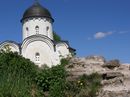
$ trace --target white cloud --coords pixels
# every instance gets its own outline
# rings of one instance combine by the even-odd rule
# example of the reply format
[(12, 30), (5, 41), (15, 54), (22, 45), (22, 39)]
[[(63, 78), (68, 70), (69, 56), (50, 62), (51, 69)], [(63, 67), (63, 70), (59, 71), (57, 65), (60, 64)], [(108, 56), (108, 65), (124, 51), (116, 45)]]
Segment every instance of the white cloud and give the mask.
[(98, 32), (94, 34), (94, 39), (100, 39), (104, 38), (113, 34), (115, 32)]
[(126, 34), (130, 32), (130, 31), (111, 31), (107, 32), (99, 32), (95, 33), (92, 37), (88, 37), (87, 40), (100, 39), (107, 37), (114, 34), (118, 35), (121, 34)]

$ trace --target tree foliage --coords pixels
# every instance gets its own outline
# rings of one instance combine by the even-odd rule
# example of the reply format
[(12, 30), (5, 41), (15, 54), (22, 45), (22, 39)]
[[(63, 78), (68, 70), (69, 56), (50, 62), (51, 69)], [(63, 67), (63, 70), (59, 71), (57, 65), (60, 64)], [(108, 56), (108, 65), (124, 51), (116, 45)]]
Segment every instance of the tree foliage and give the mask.
[(55, 41), (57, 42), (61, 41), (61, 37), (55, 32), (53, 32), (53, 36)]

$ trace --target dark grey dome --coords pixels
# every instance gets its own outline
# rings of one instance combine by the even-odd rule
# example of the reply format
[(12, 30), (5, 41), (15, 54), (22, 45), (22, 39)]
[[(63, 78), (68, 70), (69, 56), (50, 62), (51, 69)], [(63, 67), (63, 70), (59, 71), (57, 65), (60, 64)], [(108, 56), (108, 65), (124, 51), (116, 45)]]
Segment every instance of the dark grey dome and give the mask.
[(52, 19), (52, 21), (54, 21), (51, 15), (51, 14), (48, 9), (45, 8), (37, 2), (35, 3), (24, 12), (23, 17), (21, 21), (22, 21), (27, 18), (34, 17), (44, 17)]

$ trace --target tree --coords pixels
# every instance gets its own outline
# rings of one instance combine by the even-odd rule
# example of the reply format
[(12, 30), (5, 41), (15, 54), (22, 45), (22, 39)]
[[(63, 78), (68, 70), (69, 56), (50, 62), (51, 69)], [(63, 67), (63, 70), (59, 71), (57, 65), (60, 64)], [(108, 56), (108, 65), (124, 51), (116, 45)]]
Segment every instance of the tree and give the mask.
[(55, 32), (53, 32), (53, 36), (55, 41), (57, 42), (61, 41), (61, 37)]

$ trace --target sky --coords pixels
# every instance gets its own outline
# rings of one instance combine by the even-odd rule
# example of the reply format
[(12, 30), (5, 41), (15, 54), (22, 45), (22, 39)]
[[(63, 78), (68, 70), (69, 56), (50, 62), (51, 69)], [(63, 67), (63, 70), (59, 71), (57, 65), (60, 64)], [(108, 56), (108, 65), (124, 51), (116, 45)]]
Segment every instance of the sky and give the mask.
[[(123, 63), (130, 63), (130, 0), (39, 0), (40, 3), (50, 11), (55, 21), (53, 24), (53, 30), (62, 37), (63, 40), (68, 40), (71, 46), (72, 47), (76, 49), (77, 55), (79, 57), (84, 57), (92, 55), (96, 55), (103, 56), (108, 60), (114, 59), (118, 59)], [(33, 4), (35, 0), (1, 0), (0, 3), (0, 42), (2, 42), (6, 40), (12, 40), (17, 42), (20, 43), (22, 42), (22, 25), (20, 21), (25, 10)]]

